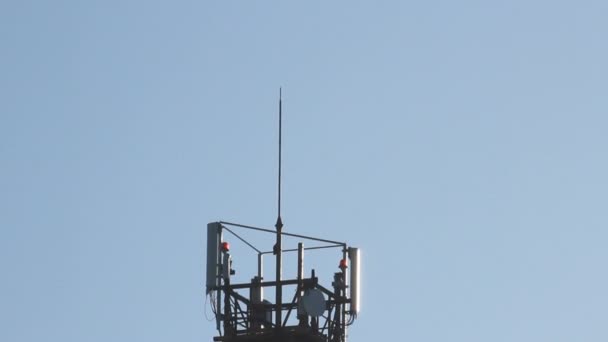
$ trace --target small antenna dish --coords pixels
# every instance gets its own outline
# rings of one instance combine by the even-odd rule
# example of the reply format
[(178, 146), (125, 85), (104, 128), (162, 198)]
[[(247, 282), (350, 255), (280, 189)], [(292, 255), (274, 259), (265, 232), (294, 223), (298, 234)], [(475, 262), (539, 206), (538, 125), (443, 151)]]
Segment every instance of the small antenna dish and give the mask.
[(323, 294), (320, 290), (314, 289), (308, 289), (305, 293), (301, 299), (303, 308), (306, 314), (310, 316), (316, 317), (321, 316), (326, 309), (326, 303), (325, 298)]

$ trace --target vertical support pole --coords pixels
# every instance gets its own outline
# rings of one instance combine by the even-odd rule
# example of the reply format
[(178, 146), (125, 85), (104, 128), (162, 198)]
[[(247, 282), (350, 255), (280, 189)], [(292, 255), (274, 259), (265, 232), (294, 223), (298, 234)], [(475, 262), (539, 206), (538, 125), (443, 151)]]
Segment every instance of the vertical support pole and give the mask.
[(298, 267), (297, 271), (298, 289), (297, 288), (298, 294), (298, 298), (300, 297), (303, 290), (304, 267), (303, 262), (304, 254), (304, 250), (303, 243), (301, 242), (299, 243), (298, 244)]
[(342, 333), (343, 329), (342, 314), (341, 292), (342, 282), (342, 273), (339, 272), (334, 274), (334, 280), (333, 284), (334, 288), (334, 296), (337, 302), (335, 307), (334, 320), (331, 328), (329, 332), (331, 333), (330, 337), (330, 341), (335, 342), (342, 342)]
[[(347, 299), (346, 293), (347, 281), (346, 272), (347, 268), (346, 267), (342, 269), (342, 295), (343, 303), (341, 304), (342, 308), (341, 327), (342, 325), (342, 341), (346, 342), (347, 327), (346, 320), (346, 297)], [(344, 245), (343, 252), (343, 260), (347, 260), (347, 249)]]
[(220, 331), (221, 324), (220, 322), (222, 318), (222, 304), (221, 306), (222, 300), (222, 292), (219, 288), (217, 291), (216, 306), (217, 310), (216, 315), (216, 330)]
[(308, 326), (308, 316), (303, 310), (301, 306), (301, 299), (303, 294), (304, 288), (303, 284), (304, 274), (304, 248), (303, 243), (299, 242), (298, 245), (298, 260), (297, 279), (298, 283), (297, 288), (297, 301), (298, 305), (297, 310), (297, 317), (299, 321), (299, 325), (302, 327)]
[(265, 317), (265, 310), (263, 306), (263, 288), (261, 285), (261, 278), (256, 276), (252, 279), (251, 283), (250, 296), (250, 303), (248, 308), (249, 315), (249, 319), (248, 324), (250, 329), (254, 331), (259, 331), (264, 323)]
[(263, 279), (263, 255), (262, 253), (258, 253), (258, 272), (257, 276), (261, 279)]
[[(258, 271), (257, 282), (261, 284), (264, 279), (264, 256), (262, 253), (258, 253)], [(259, 294), (260, 294), (260, 302), (261, 304), (264, 300), (264, 287), (260, 286)]]
[[(225, 278), (224, 281), (225, 292), (224, 301), (224, 335), (229, 336), (233, 336), (232, 317), (231, 313), (230, 294), (230, 282), (229, 278)], [(227, 265), (223, 265), (224, 267), (228, 267)]]
[(274, 250), (275, 255), (276, 253), (276, 287), (275, 294), (276, 292), (275, 303), (275, 322), (277, 331), (281, 329), (282, 321), (282, 268), (282, 240), (281, 242), (282, 234), (281, 236), (282, 222), (279, 216), (276, 227), (277, 229), (277, 241)]

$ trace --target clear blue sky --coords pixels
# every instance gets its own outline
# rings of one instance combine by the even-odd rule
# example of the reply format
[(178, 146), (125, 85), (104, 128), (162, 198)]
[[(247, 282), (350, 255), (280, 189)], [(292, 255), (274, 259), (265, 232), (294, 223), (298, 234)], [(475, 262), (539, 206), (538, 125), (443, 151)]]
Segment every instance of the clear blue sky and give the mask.
[[(0, 341), (210, 341), (216, 331), (204, 314), (204, 230), (208, 222), (220, 219), (271, 227), (276, 217), (276, 119), (278, 87), (284, 87), (284, 229), (348, 242), (363, 249), (365, 271), (362, 314), (350, 333), (350, 341), (608, 341), (608, 284), (608, 134), (608, 1), (307, 1), (295, 3), (255, 1), (1, 1), (0, 7)], [(238, 268), (245, 279), (249, 270)]]

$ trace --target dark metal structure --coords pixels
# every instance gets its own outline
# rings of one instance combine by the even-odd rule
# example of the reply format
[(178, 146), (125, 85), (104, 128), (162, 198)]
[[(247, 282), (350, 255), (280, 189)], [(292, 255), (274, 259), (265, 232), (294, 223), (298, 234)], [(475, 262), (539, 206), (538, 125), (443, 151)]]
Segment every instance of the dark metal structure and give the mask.
[[(279, 162), (278, 185), (278, 212), (275, 230), (222, 221), (209, 223), (207, 227), (207, 273), (206, 292), (210, 297), (219, 335), (213, 341), (234, 342), (345, 342), (347, 338), (347, 327), (353, 323), (360, 309), (360, 252), (358, 248), (349, 247), (346, 243), (308, 236), (284, 232), (281, 214), (281, 146), (282, 104), (280, 95), (279, 100)], [(229, 245), (224, 239), (224, 233), (229, 233), (247, 245), (257, 253), (257, 274), (247, 283), (231, 283), (231, 277), (234, 273)], [(339, 249), (340, 256), (339, 271), (334, 274), (331, 286), (322, 285), (313, 268), (309, 277), (304, 274), (304, 254), (321, 249)], [(261, 250), (234, 231), (238, 229), (276, 234), (276, 242), (271, 250)], [(297, 277), (293, 279), (282, 279), (283, 253), (297, 253)], [(263, 277), (263, 257), (270, 254), (275, 256), (276, 273), (274, 281), (265, 281)], [(300, 241), (296, 248), (283, 249), (282, 241), (283, 235), (311, 242), (316, 245), (304, 248), (304, 243)], [(274, 303), (264, 299), (264, 289), (273, 289), (275, 294)], [(288, 289), (291, 300), (283, 302), (283, 295)]]

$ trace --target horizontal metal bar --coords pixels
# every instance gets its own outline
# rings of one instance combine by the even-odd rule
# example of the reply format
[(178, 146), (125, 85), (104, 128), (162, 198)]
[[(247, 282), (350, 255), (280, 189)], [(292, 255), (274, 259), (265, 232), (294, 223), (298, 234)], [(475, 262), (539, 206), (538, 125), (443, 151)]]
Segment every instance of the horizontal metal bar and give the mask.
[[(297, 234), (288, 233), (284, 232), (279, 233), (282, 235), (301, 238), (316, 241), (340, 245), (345, 247), (346, 243), (330, 240), (318, 238)], [(220, 224), (229, 225), (237, 227), (249, 229), (266, 232), (276, 234), (277, 232), (276, 230), (272, 230), (268, 229), (245, 225), (234, 223), (223, 221), (219, 221)]]
[[(284, 310), (296, 308), (299, 305), (296, 303), (282, 303), (281, 305), (281, 309)], [(268, 309), (270, 311), (274, 311), (276, 307), (276, 305), (272, 303), (270, 304), (259, 303), (258, 305), (261, 307)], [(232, 311), (231, 315), (234, 316), (238, 315), (238, 313)]]
[[(224, 291), (229, 290), (244, 289), (256, 287), (266, 287), (277, 286), (278, 282), (274, 281), (267, 281), (269, 282), (251, 283), (246, 283), (232, 284), (228, 286), (225, 285), (213, 288), (215, 290), (222, 290)], [(301, 279), (305, 287), (314, 287), (321, 286), (318, 283), (318, 278), (309, 278)], [(289, 280), (281, 280), (280, 284), (284, 286), (298, 285), (299, 279), (291, 279)]]
[[(324, 249), (333, 248), (342, 247), (345, 245), (339, 244), (335, 244), (331, 245), (323, 246), (319, 246), (307, 247), (303, 249), (305, 250), (309, 250)], [(283, 252), (294, 252), (298, 251), (297, 247), (296, 249), (285, 249), (281, 251)], [(272, 251), (267, 251), (263, 252), (261, 252), (259, 253), (263, 255), (267, 254), (271, 254), (275, 252)]]
[[(226, 290), (226, 288), (233, 289), (240, 289), (256, 287), (260, 286), (264, 287), (273, 286), (277, 286), (278, 282), (274, 281), (271, 281), (267, 282), (263, 282), (253, 285), (255, 284), (250, 283), (232, 284), (227, 287), (225, 286), (221, 286), (220, 289), (222, 290)], [(295, 285), (299, 284), (297, 279), (292, 279), (294, 280), (284, 280), (280, 281), (281, 286), (282, 285)]]
[(234, 223), (223, 221), (219, 221), (220, 224), (243, 228), (249, 229), (266, 232), (276, 234), (276, 232), (277, 231), (268, 229), (251, 226)]
[[(248, 329), (246, 330), (236, 330), (236, 336), (227, 336), (229, 337), (220, 336), (214, 337), (214, 341), (222, 341), (226, 340), (237, 339), (251, 337), (251, 338), (255, 337), (255, 340), (274, 340), (270, 337), (275, 336), (275, 331), (270, 330), (264, 331), (258, 331), (252, 332)], [(288, 326), (281, 326), (283, 333), (292, 333), (297, 331), (301, 331), (301, 327), (298, 325), (292, 325)], [(274, 322), (272, 322), (272, 326), (275, 326)]]

